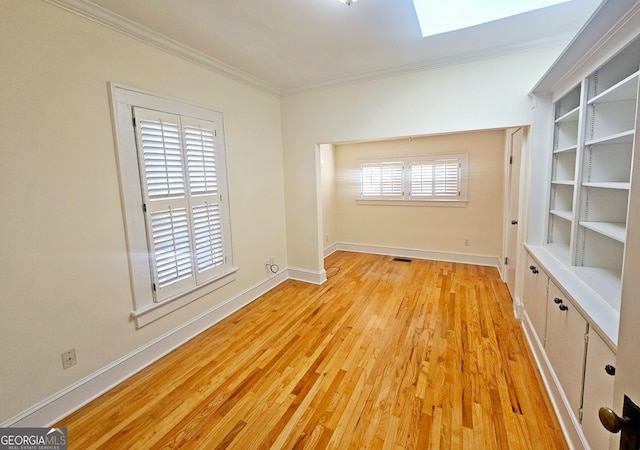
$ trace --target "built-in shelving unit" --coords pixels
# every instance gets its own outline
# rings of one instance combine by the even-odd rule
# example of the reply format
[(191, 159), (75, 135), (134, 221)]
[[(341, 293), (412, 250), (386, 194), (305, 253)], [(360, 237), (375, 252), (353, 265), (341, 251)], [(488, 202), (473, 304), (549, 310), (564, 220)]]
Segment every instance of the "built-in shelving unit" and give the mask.
[(580, 116), (581, 110), (580, 105), (581, 95), (580, 86), (577, 86), (567, 94), (557, 101), (554, 106), (554, 132), (549, 214), (547, 243), (557, 257), (568, 263), (570, 262), (570, 251), (571, 239), (574, 216), (574, 196), (576, 181), (576, 169)]
[(527, 253), (521, 301), (517, 310), (570, 447), (589, 449), (617, 448), (619, 439), (601, 427), (598, 412), (601, 406), (611, 407), (614, 403), (615, 368), (622, 310), (633, 311), (637, 305), (628, 306), (637, 300), (629, 277), (635, 277), (634, 268), (637, 249), (630, 246), (638, 231), (639, 191), (640, 169), (637, 150), (640, 140), (637, 136), (640, 78), (640, 0), (606, 1), (533, 88), (534, 113), (528, 169), (528, 193), (525, 248)]
[(587, 76), (583, 81), (554, 102), (554, 121), (547, 234), (545, 244), (550, 252), (568, 266), (615, 308), (619, 310), (621, 278), (626, 238), (626, 222), (631, 181), (630, 174), (635, 132), (640, 60), (640, 39), (620, 52), (609, 61)]
[(576, 239), (575, 266), (590, 269), (583, 272), (586, 282), (619, 310), (622, 271), (626, 237), (626, 222), (629, 198), (631, 164), (635, 131), (640, 59), (640, 41), (635, 41), (586, 78), (586, 117), (582, 155), (581, 189), (579, 193), (580, 203)]

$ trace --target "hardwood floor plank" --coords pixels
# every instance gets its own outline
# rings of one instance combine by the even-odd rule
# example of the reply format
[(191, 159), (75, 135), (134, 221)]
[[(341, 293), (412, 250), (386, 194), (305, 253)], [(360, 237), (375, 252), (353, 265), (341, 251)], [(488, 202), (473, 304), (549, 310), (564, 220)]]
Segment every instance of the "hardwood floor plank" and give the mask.
[(326, 449), (546, 449), (566, 449), (566, 444), (518, 321), (513, 316), (510, 296), (494, 268), (423, 260), (399, 263), (387, 256), (336, 252), (325, 261), (332, 276), (322, 287), (289, 280), (54, 426), (69, 428), (69, 449)]

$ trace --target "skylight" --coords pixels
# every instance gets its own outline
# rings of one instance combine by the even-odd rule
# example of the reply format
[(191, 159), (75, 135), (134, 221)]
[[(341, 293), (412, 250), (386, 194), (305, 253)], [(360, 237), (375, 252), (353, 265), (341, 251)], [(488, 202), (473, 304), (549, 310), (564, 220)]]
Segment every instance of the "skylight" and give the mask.
[(414, 5), (422, 32), (424, 37), (456, 30), (473, 26), (523, 13), (566, 2), (571, 0), (439, 0), (413, 0)]

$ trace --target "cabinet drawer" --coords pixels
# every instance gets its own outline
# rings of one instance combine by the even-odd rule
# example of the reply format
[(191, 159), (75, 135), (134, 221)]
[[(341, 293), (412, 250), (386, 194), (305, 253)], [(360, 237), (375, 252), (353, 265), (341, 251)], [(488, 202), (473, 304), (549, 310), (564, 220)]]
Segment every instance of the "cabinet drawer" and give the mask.
[(579, 411), (581, 405), (586, 345), (585, 336), (588, 329), (587, 322), (573, 305), (553, 282), (549, 282), (547, 309), (546, 343), (545, 350), (552, 367), (569, 402), (571, 411), (578, 417)]
[(615, 376), (611, 375), (612, 368), (615, 368), (616, 356), (599, 335), (591, 329), (589, 333), (589, 340), (587, 348), (584, 385), (582, 429), (592, 449), (604, 449), (609, 448), (609, 441), (610, 437), (618, 438), (619, 435), (611, 435), (601, 424), (598, 417), (598, 409), (603, 406), (613, 408), (613, 393)]

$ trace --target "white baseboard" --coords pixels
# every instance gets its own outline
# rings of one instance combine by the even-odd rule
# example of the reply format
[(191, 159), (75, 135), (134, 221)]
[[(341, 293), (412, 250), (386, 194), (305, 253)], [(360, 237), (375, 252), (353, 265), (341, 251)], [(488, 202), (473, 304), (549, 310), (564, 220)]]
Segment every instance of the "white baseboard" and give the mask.
[(114, 387), (220, 321), (288, 279), (287, 271), (283, 271), (278, 274), (251, 287), (172, 330), (60, 391), (45, 399), (16, 416), (0, 424), (0, 428), (13, 427), (39, 427), (52, 425)]
[(361, 244), (339, 242), (329, 248), (335, 247), (334, 251), (340, 250), (363, 253), (368, 253), (409, 258), (423, 259), (470, 264), (495, 267), (500, 267), (500, 262), (499, 257), (470, 254), (410, 249)]
[(339, 250), (338, 245), (338, 243), (334, 243), (324, 249), (324, 256), (325, 258), (335, 252)]
[(324, 269), (318, 272), (308, 270), (299, 268), (295, 268), (289, 267), (287, 270), (288, 278), (313, 284), (320, 285), (327, 281), (326, 275), (326, 271)]

